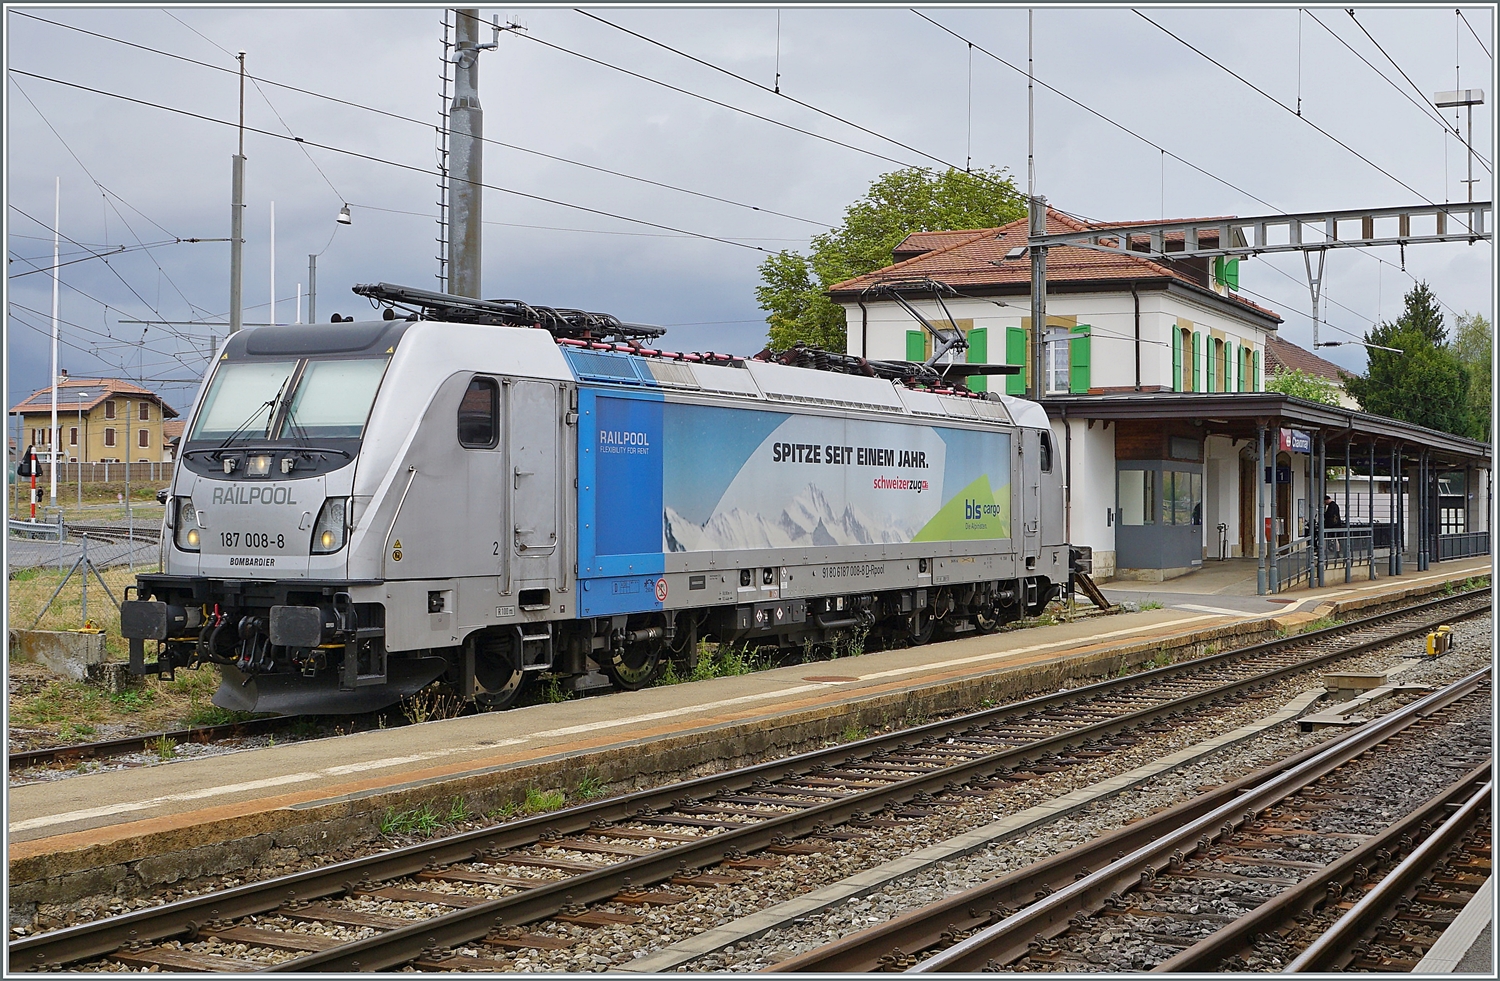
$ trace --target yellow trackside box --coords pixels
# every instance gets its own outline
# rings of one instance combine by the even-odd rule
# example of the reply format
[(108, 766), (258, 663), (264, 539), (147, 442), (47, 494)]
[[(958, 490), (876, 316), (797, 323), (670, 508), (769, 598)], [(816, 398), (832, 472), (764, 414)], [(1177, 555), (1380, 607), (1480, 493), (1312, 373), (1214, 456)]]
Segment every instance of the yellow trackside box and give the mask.
[(1437, 630), (1427, 635), (1426, 644), (1426, 654), (1430, 657), (1437, 657), (1446, 654), (1451, 648), (1452, 639), (1451, 634), (1452, 629), (1450, 625), (1441, 625)]

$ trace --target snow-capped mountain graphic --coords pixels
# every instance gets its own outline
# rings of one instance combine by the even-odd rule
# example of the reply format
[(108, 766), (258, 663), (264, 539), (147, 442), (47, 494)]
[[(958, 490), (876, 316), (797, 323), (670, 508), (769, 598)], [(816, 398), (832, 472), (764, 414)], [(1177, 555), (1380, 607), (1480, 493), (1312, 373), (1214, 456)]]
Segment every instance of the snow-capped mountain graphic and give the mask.
[(910, 542), (916, 530), (891, 515), (871, 517), (852, 505), (836, 511), (821, 488), (811, 482), (774, 518), (736, 508), (723, 512), (716, 512), (701, 526), (687, 520), (670, 507), (664, 508), (664, 546), (666, 551), (690, 551), (815, 545), (819, 546)]

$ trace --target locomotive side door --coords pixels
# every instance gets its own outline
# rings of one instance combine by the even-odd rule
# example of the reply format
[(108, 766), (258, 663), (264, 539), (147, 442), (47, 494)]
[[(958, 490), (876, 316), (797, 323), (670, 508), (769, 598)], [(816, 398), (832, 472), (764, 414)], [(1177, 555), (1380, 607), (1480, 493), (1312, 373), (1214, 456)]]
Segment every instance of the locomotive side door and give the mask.
[(558, 386), (552, 382), (517, 378), (509, 386), (509, 438), (511, 468), (507, 478), (510, 494), (510, 534), (513, 559), (511, 573), (511, 582), (542, 581), (554, 578), (559, 549), (559, 427), (561, 417)]
[(1040, 499), (1040, 468), (1043, 452), (1039, 429), (1023, 428), (1021, 432), (1018, 473), (1021, 497), (1021, 553), (1024, 558), (1024, 567), (1027, 572), (1035, 569), (1040, 547), (1041, 504)]

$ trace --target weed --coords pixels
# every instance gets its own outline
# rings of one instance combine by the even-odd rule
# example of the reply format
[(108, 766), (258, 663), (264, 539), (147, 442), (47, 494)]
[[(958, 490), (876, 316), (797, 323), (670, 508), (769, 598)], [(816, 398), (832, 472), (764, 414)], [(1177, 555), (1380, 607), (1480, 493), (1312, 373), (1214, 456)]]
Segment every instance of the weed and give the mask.
[(1148, 602), (1141, 603), (1139, 608), (1141, 611), (1156, 610), (1163, 609), (1163, 604), (1156, 601), (1146, 601)]
[(1324, 617), (1303, 625), (1299, 632), (1303, 634), (1341, 625), (1346, 621), (1332, 617)]
[(37, 567), (24, 567), (10, 570), (8, 578), (12, 582), (19, 583), (23, 583), (31, 581), (35, 579), (41, 574), (41, 570)]
[(864, 738), (869, 734), (867, 728), (852, 721), (845, 725), (840, 735), (840, 741), (845, 742), (854, 742)]
[(1456, 590), (1454, 582), (1450, 580), (1443, 583), (1442, 595), (1446, 597), (1454, 595)]
[(85, 723), (64, 722), (59, 730), (59, 736), (64, 739), (69, 740), (79, 739), (96, 734), (96, 727)]
[(655, 682), (655, 686), (669, 686), (681, 683), (684, 679), (678, 674), (676, 661), (668, 660), (659, 674)]
[(224, 709), (210, 704), (202, 705), (195, 696), (190, 702), (190, 709), (182, 718), (183, 724), (188, 727), (200, 727), (220, 725), (246, 721), (254, 717), (252, 713)]
[(570, 690), (564, 687), (560, 678), (553, 676), (542, 690), (542, 696), (545, 702), (553, 704), (564, 702), (569, 700), (572, 694)]
[(575, 795), (581, 800), (592, 800), (607, 795), (607, 790), (605, 786), (591, 771), (581, 776)]
[(147, 749), (155, 754), (159, 760), (164, 761), (176, 758), (176, 742), (168, 736), (163, 735), (146, 743)]
[(448, 694), (434, 687), (429, 687), (419, 691), (402, 701), (402, 713), (412, 724), (419, 724), (429, 721), (454, 718), (463, 712), (464, 701), (456, 695)]
[(294, 723), (289, 730), (290, 734), (299, 738), (311, 738), (317, 735), (319, 731), (319, 726), (313, 719), (307, 718), (303, 718)]
[(565, 795), (560, 791), (550, 791), (544, 792), (534, 786), (527, 789), (525, 802), (522, 806), (524, 813), (535, 814), (557, 810), (563, 807), (565, 803)]
[(140, 712), (156, 699), (156, 691), (152, 688), (142, 688), (140, 689), (131, 689), (113, 693), (109, 695), (110, 701), (118, 708), (128, 713)]
[(519, 805), (513, 801), (508, 801), (503, 804), (493, 809), (486, 813), (486, 817), (491, 820), (499, 821), (508, 819), (519, 812)]
[(1219, 645), (1216, 643), (1209, 643), (1203, 650), (1203, 656), (1208, 657), (1215, 655), (1219, 652)]
[(393, 807), (387, 809), (380, 823), (380, 832), (385, 835), (402, 834), (428, 834), (440, 827), (443, 822), (437, 813), (432, 810), (430, 804), (424, 803), (419, 807), (408, 811), (396, 812)]
[(451, 800), (446, 822), (452, 824), (469, 820), (473, 815), (466, 801), (463, 797), (455, 795)]

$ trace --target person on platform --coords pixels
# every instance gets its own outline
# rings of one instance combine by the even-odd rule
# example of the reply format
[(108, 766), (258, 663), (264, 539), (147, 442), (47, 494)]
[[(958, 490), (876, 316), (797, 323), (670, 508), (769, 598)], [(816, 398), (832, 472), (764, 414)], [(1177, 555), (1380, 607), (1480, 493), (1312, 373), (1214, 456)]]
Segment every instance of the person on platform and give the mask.
[(1339, 539), (1329, 534), (1331, 530), (1344, 528), (1344, 524), (1340, 510), (1332, 495), (1327, 495), (1324, 501), (1323, 523), (1325, 542), (1331, 546), (1330, 551), (1336, 555), (1341, 554)]

